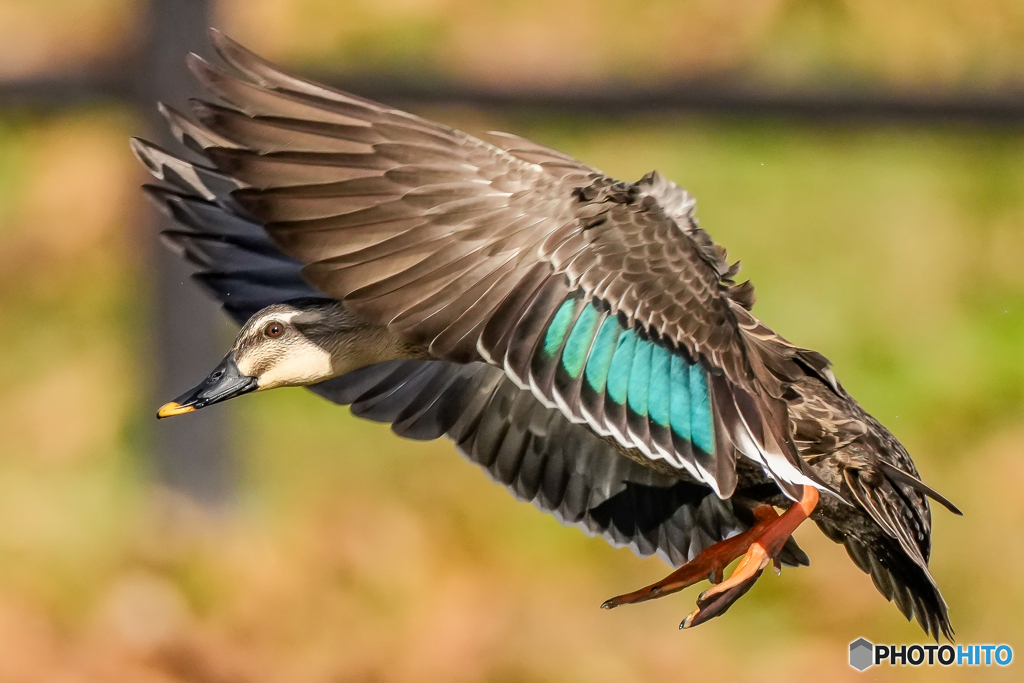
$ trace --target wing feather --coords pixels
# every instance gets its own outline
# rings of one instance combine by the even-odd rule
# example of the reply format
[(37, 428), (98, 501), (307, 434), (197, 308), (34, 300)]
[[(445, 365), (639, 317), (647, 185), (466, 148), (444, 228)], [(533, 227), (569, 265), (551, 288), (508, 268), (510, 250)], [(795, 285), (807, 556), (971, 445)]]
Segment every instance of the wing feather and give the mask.
[[(500, 367), (548, 407), (557, 407), (572, 422), (586, 422), (594, 431), (707, 482), (722, 496), (735, 486), (735, 455), (738, 451), (762, 464), (791, 496), (799, 483), (817, 483), (798, 455), (789, 428), (777, 363), (769, 369), (743, 306), (751, 301), (750, 287), (736, 292), (723, 253), (695, 223), (692, 197), (654, 172), (635, 183), (620, 183), (563, 154), (515, 136), (496, 134), (497, 146), (425, 119), (284, 73), (217, 33), (212, 41), (235, 75), (193, 57), (189, 65), (205, 89), (226, 104), (192, 103), (198, 124), (186, 123), (175, 113), (171, 124), (199, 147), (214, 167), (203, 172), (235, 184), (231, 199), (262, 223), (279, 249), (306, 264), (302, 276), (324, 294), (342, 300), (358, 316), (384, 326), (439, 358), (468, 362), (485, 360)], [(621, 321), (621, 360), (611, 360), (616, 394), (585, 388), (580, 374), (558, 380), (565, 359), (561, 350), (545, 360), (537, 354), (560, 306), (571, 299), (577, 318), (586, 306), (601, 305), (603, 318)], [(692, 393), (691, 420), (685, 436), (671, 427), (672, 399)], [(662, 380), (674, 357), (690, 368), (686, 387)], [(595, 336), (573, 343), (569, 354), (588, 368)], [(151, 152), (149, 158), (156, 168), (187, 172), (189, 168)], [(718, 376), (726, 389), (709, 393)], [(737, 409), (720, 413), (728, 402)]]

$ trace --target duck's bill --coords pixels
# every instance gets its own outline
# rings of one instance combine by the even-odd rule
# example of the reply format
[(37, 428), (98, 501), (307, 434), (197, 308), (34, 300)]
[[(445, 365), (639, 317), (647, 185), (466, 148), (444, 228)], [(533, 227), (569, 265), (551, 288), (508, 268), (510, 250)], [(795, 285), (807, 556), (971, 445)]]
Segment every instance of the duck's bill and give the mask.
[(254, 391), (258, 388), (258, 382), (256, 378), (244, 375), (239, 370), (232, 353), (228, 353), (218, 366), (197, 386), (161, 407), (157, 414), (158, 419), (184, 414)]

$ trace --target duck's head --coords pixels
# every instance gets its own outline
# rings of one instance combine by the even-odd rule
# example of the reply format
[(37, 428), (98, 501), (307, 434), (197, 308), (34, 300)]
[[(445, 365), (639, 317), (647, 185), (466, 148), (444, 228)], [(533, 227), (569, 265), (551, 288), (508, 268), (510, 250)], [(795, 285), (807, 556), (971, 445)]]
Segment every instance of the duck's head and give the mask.
[(159, 409), (157, 417), (162, 418), (188, 413), (247, 393), (282, 387), (311, 385), (374, 363), (404, 355), (392, 336), (383, 328), (362, 323), (337, 301), (320, 299), (300, 299), (267, 307), (253, 315), (241, 329), (231, 350), (218, 365), (200, 384)]

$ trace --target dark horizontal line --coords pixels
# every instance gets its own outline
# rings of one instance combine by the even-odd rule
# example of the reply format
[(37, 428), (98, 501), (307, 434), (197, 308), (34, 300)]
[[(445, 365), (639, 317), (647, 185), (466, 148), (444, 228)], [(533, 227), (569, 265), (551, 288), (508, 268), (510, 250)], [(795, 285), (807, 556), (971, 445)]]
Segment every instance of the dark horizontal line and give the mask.
[[(465, 105), (491, 110), (537, 109), (572, 114), (621, 117), (635, 114), (687, 112), (786, 117), (820, 120), (939, 121), (1008, 124), (1024, 124), (1024, 90), (974, 93), (943, 91), (929, 92), (917, 91), (897, 92), (838, 86), (776, 89), (763, 85), (751, 85), (735, 79), (712, 82), (707, 80), (681, 81), (642, 87), (618, 83), (553, 90), (480, 86), (435, 79), (414, 80), (392, 74), (367, 75), (348, 77), (320, 74), (313, 80), (398, 106), (437, 105)], [(73, 107), (97, 102), (138, 100), (137, 80), (123, 74), (98, 72), (0, 82), (0, 106), (49, 109)]]
[(818, 120), (855, 119), (942, 121), (971, 121), (1009, 124), (1024, 123), (1024, 90), (1003, 93), (921, 92), (902, 93), (838, 87), (783, 90), (741, 83), (710, 83), (704, 80), (663, 83), (648, 87), (614, 83), (554, 91), (498, 88), (449, 83), (416, 83), (399, 79), (362, 77), (342, 78), (321, 75), (317, 80), (366, 97), (396, 104), (453, 104), (500, 110), (511, 108), (542, 109), (577, 114), (624, 116), (641, 113), (688, 112), (805, 118)]
[(0, 81), (0, 107), (8, 107), (53, 110), (111, 101), (124, 101), (133, 98), (135, 91), (133, 80), (120, 74), (100, 72), (90, 73), (85, 73), (38, 77), (8, 81)]

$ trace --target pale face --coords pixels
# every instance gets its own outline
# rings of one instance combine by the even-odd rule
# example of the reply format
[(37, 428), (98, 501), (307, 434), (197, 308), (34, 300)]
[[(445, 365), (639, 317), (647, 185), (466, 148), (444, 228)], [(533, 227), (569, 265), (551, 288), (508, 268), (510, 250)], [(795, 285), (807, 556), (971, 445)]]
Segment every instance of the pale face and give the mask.
[(255, 314), (241, 330), (231, 351), (201, 384), (160, 409), (157, 417), (167, 417), (193, 411), (247, 393), (282, 387), (311, 385), (381, 361), (410, 356), (408, 348), (384, 328), (363, 323), (347, 312), (340, 303), (320, 300), (305, 300), (294, 304), (274, 304)]
[(282, 305), (265, 309), (253, 317), (240, 332), (233, 349), (234, 358), (240, 372), (244, 375), (256, 378), (259, 390), (288, 386), (304, 386), (326, 380), (339, 374), (334, 358), (325, 340), (318, 344), (316, 337), (310, 337), (310, 326), (324, 325), (325, 317), (320, 311), (303, 311)]

